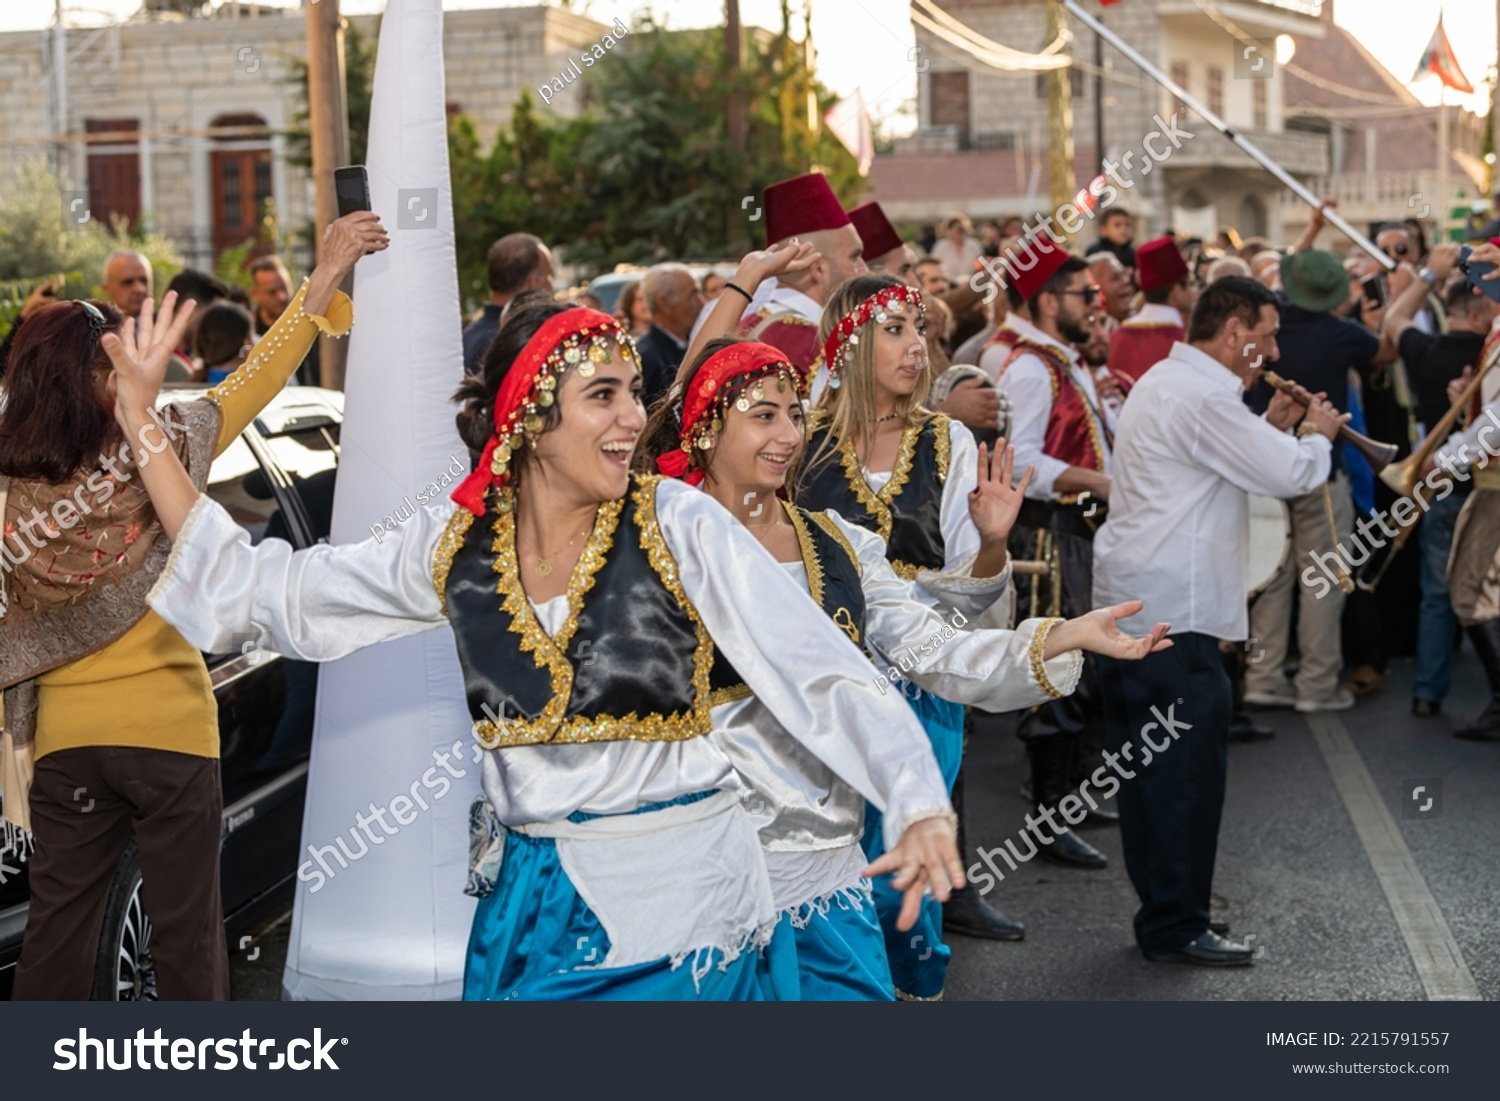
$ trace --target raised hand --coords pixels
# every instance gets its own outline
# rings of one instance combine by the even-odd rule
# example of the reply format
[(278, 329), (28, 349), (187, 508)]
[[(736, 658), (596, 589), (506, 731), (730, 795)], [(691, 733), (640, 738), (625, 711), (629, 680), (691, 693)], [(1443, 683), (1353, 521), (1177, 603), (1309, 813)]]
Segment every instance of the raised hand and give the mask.
[(1012, 485), (1015, 449), (1002, 438), (996, 441), (992, 452), (984, 443), (978, 446), (978, 476), (975, 489), (968, 497), (969, 512), (984, 542), (994, 544), (1004, 544), (1021, 508), (1027, 487), (1034, 474), (1034, 467), (1029, 466), (1017, 485)]
[(749, 252), (742, 259), (735, 272), (733, 281), (752, 294), (760, 283), (769, 278), (786, 273), (803, 271), (809, 268), (821, 258), (810, 243), (794, 240), (790, 243), (773, 245), (766, 249)]
[(1078, 649), (1122, 660), (1138, 660), (1150, 653), (1162, 651), (1172, 646), (1172, 641), (1166, 637), (1169, 624), (1157, 624), (1147, 636), (1139, 637), (1128, 635), (1119, 628), (1119, 621), (1138, 614), (1144, 607), (1142, 601), (1130, 601), (1125, 603), (1096, 609), (1084, 615), (1057, 624), (1047, 636), (1044, 658), (1049, 659), (1070, 650)]
[(163, 299), (160, 314), (153, 317), (153, 304), (148, 297), (134, 326), (126, 323), (119, 334), (105, 333), (100, 344), (114, 366), (108, 385), (117, 421), (128, 430), (127, 413), (144, 413), (153, 408), (174, 349), (179, 346), (197, 304), (190, 299), (178, 310), (176, 292), (170, 290)]
[(1469, 258), (1469, 263), (1478, 262), (1496, 265), (1495, 269), (1483, 275), (1482, 280), (1487, 281), (1500, 278), (1500, 248), (1488, 241), (1473, 248)]
[(389, 247), (390, 239), (378, 216), (370, 211), (356, 211), (329, 223), (324, 232), (319, 251), (319, 266), (327, 264), (343, 278), (366, 253), (381, 251)]
[(929, 886), (933, 895), (941, 902), (947, 901), (954, 887), (962, 887), (965, 880), (953, 825), (945, 818), (935, 817), (918, 821), (906, 829), (895, 847), (864, 869), (864, 876), (873, 877), (893, 872), (892, 886), (904, 893), (903, 904), (895, 926), (901, 931), (910, 929), (918, 918), (923, 898)]

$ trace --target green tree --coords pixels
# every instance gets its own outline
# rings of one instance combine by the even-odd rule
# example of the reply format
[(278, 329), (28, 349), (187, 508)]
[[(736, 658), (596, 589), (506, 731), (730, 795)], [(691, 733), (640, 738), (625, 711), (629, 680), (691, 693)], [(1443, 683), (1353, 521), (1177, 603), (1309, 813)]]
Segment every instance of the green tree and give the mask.
[(57, 275), (65, 276), (64, 297), (100, 296), (104, 259), (117, 249), (137, 249), (153, 263), (155, 288), (159, 293), (184, 264), (182, 257), (167, 239), (151, 232), (138, 232), (118, 215), (106, 226), (96, 219), (79, 226), (64, 222), (62, 198), (71, 186), (42, 156), (21, 161), (0, 193), (0, 332), (6, 331), (25, 298), (38, 283)]
[[(666, 31), (653, 23), (649, 15), (638, 20), (622, 51), (595, 68), (599, 124), (583, 150), (595, 185), (602, 232), (580, 247), (578, 259), (648, 262), (668, 257), (719, 258), (758, 243), (763, 223), (751, 221), (742, 201), (777, 180), (821, 168), (842, 200), (853, 202), (862, 184), (853, 158), (827, 130), (813, 131), (808, 122), (807, 94), (815, 94), (819, 119), (836, 98), (816, 83), (807, 67), (804, 45), (793, 41), (787, 28), (768, 44), (748, 34), (744, 68), (731, 79), (719, 30)], [(738, 85), (750, 103), (747, 151), (742, 157), (731, 146), (725, 122), (731, 89)]]
[[(351, 164), (365, 164), (376, 53), (379, 35), (378, 18), (372, 35), (365, 35), (354, 22), (345, 20), (344, 42), (346, 103)], [(305, 169), (312, 167), (308, 96), (308, 69), (306, 57), (289, 56), (286, 83), (293, 87), (295, 106), (291, 116), (291, 124), (285, 133), (288, 162)]]

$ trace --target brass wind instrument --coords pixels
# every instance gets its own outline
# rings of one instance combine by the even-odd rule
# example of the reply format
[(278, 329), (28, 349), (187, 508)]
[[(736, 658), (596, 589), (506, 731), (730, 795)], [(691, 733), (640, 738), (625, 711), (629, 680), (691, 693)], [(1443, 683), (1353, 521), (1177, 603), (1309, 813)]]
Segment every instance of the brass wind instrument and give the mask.
[[(1348, 444), (1361, 454), (1371, 466), (1372, 470), (1383, 471), (1394, 459), (1399, 450), (1396, 444), (1378, 441), (1352, 429), (1346, 424), (1339, 427), (1338, 438)], [(1266, 382), (1277, 390), (1288, 391), (1289, 384), (1273, 371), (1265, 371), (1263, 376)]]
[[(1382, 470), (1390, 464), (1400, 449), (1396, 445), (1375, 440), (1350, 428), (1347, 424), (1339, 426), (1338, 438), (1352, 447), (1365, 458), (1373, 470)], [(1339, 540), (1330, 493), (1326, 481), (1323, 487), (1323, 503), (1334, 551), (1338, 575), (1337, 579), (1340, 589), (1347, 594), (1352, 593), (1356, 586), (1343, 563), (1343, 557), (1337, 553)], [(1264, 379), (1275, 389), (1295, 395), (1287, 382), (1274, 372), (1265, 370)]]

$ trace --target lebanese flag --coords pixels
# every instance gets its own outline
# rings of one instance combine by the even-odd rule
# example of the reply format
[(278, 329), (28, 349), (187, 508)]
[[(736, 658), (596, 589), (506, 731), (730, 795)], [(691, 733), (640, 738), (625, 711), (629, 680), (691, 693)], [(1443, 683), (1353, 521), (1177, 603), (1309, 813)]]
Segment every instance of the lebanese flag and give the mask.
[(1462, 93), (1472, 93), (1474, 89), (1461, 71), (1443, 27), (1441, 13), (1432, 39), (1423, 54), (1413, 78), (1413, 82), (1429, 72), (1436, 75), (1445, 85)]

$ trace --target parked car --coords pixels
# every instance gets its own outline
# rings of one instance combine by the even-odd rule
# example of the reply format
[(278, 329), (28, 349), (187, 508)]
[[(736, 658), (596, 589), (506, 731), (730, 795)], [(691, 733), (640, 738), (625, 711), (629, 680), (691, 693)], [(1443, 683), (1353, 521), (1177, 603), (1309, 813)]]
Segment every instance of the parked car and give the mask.
[[(232, 950), (238, 937), (290, 902), (299, 850), (318, 674), (317, 666), (256, 649), (248, 641), (241, 652), (205, 655), (219, 714), (223, 800), (221, 843), (221, 886), (226, 932)], [(214, 463), (207, 491), (248, 531), (253, 542), (278, 537), (302, 549), (328, 537), (343, 407), (343, 394), (311, 387), (290, 387), (282, 392)], [(93, 998), (101, 1000), (153, 1000), (156, 996), (150, 916), (142, 910), (140, 864), (133, 841), (122, 857), (111, 884), (96, 955)], [(10, 853), (0, 868), (0, 992), (9, 997), (28, 909), (27, 865)], [(201, 397), (202, 387), (177, 389), (163, 395), (160, 404)]]

